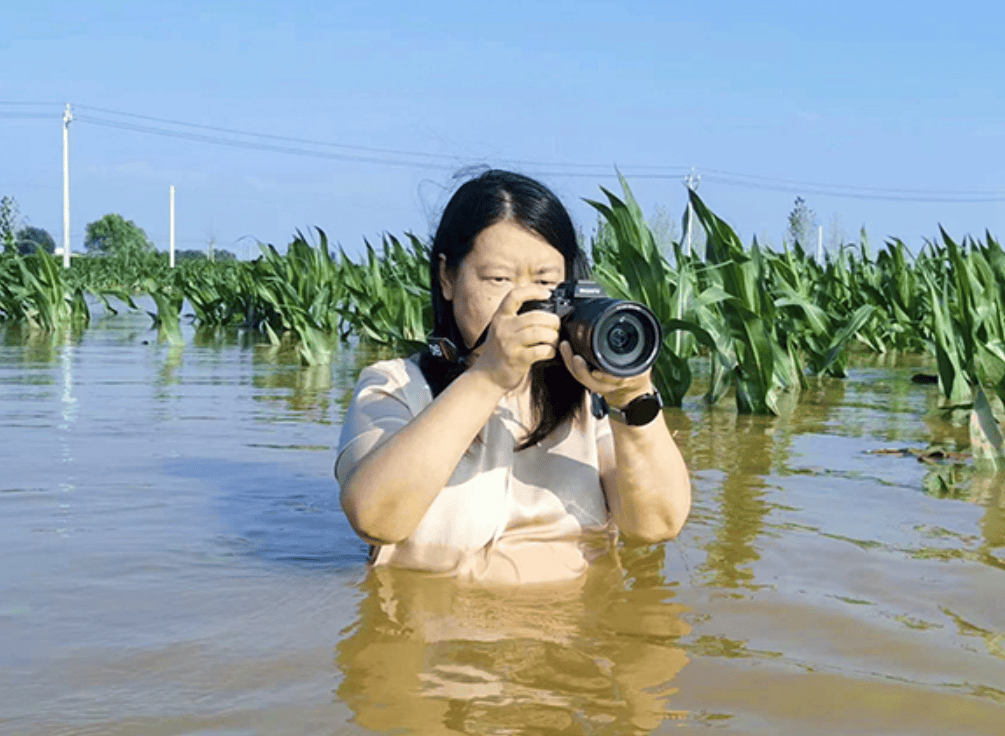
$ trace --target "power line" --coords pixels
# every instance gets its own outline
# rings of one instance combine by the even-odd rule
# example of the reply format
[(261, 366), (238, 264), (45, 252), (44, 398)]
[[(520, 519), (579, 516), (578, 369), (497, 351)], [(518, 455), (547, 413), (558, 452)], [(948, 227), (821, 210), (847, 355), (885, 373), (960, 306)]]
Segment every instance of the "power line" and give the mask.
[[(263, 133), (223, 127), (200, 124), (83, 105), (75, 104), (74, 107), (107, 114), (146, 120), (163, 124), (187, 127), (248, 137), (254, 137), (287, 142), (326, 147), (335, 147), (349, 150), (446, 160), (456, 163), (458, 159), (457, 155), (432, 153), (337, 143), (333, 142)], [(532, 161), (516, 159), (505, 159), (507, 163), (537, 166), (550, 166), (564, 168), (574, 168), (591, 169), (604, 168), (609, 174), (610, 166), (606, 164), (586, 164), (580, 163)], [(648, 169), (663, 170), (668, 168), (683, 169), (684, 167), (668, 167), (656, 165), (622, 167), (628, 169)]]
[[(405, 159), (312, 150), (308, 148), (234, 139), (194, 132), (168, 130), (164, 128), (85, 115), (76, 115), (74, 120), (96, 125), (180, 139), (247, 149), (265, 151), (309, 157), (386, 165), (453, 171), (463, 164), (456, 156), (399, 151), (402, 156), (434, 156), (451, 160), (451, 164), (425, 161), (410, 161)], [(519, 164), (528, 166), (592, 168), (593, 171), (572, 172), (568, 171), (549, 171), (537, 172), (541, 175), (575, 177), (586, 177), (611, 176), (611, 166), (596, 164), (558, 164), (520, 160), (505, 159), (504, 163)], [(370, 150), (387, 151), (392, 149), (368, 149), (364, 147), (356, 147), (262, 134), (261, 137), (279, 140), (297, 141), (311, 145), (338, 146), (355, 150)], [(663, 174), (668, 179), (680, 174)], [(206, 129), (214, 129), (210, 126), (197, 126)], [(246, 133), (240, 135), (259, 135)]]
[(349, 150), (396, 155), (426, 157), (430, 158), (456, 160), (455, 156), (444, 154), (436, 154), (336, 143), (329, 141), (324, 141), (228, 128), (162, 118), (95, 107), (84, 105), (74, 104), (75, 108), (108, 114), (160, 123), (235, 135), (324, 147), (333, 147)]
[[(297, 156), (401, 167), (454, 171), (471, 163), (455, 155), (346, 144), (194, 123), (85, 105), (75, 105), (78, 109), (161, 124), (150, 125), (90, 115), (76, 115), (75, 120), (99, 126), (210, 144)], [(703, 169), (699, 171), (710, 183), (754, 189), (863, 200), (879, 200), (924, 203), (992, 203), (1005, 201), (1005, 192), (973, 189), (959, 190), (917, 189), (835, 184), (754, 175), (717, 169)], [(555, 162), (505, 158), (495, 160), (500, 163), (531, 168), (540, 176), (575, 178), (610, 178), (614, 164)], [(637, 180), (684, 180), (696, 167), (663, 165), (620, 165), (616, 168)], [(0, 109), (0, 119), (48, 119), (53, 116), (38, 112), (7, 111)], [(53, 106), (53, 103), (0, 101), (0, 106)], [(173, 130), (162, 126), (175, 126), (192, 130)]]
[(0, 119), (44, 119), (49, 120), (53, 118), (53, 115), (48, 113), (13, 112), (0, 111)]
[(704, 169), (705, 172), (731, 177), (748, 179), (761, 182), (776, 183), (797, 186), (805, 186), (820, 189), (829, 189), (883, 193), (921, 194), (942, 195), (960, 195), (969, 194), (985, 196), (1000, 196), (1000, 193), (994, 194), (986, 190), (953, 190), (879, 187), (864, 185), (840, 185), (798, 180), (792, 180), (756, 175), (744, 174), (714, 169)]
[(168, 137), (240, 148), (319, 158), (388, 165), (428, 168), (436, 168), (450, 170), (456, 168), (456, 164), (452, 165), (438, 163), (410, 161), (399, 159), (312, 150), (305, 148), (225, 138), (198, 133), (172, 130), (94, 117), (89, 115), (79, 115), (75, 120), (96, 125)]
[(858, 189), (849, 186), (835, 185), (816, 185), (784, 180), (766, 181), (751, 181), (744, 179), (745, 175), (724, 176), (713, 174), (705, 174), (703, 180), (733, 186), (762, 190), (815, 195), (849, 199), (922, 203), (946, 203), (971, 204), (1005, 202), (1005, 193), (979, 192), (975, 190), (963, 191), (911, 190), (884, 189), (873, 187), (862, 187)]
[[(181, 131), (87, 115), (76, 115), (76, 120), (101, 126), (226, 146), (312, 157), (359, 162), (453, 171), (465, 164), (458, 156), (352, 145), (247, 131), (174, 121), (146, 116), (106, 111), (111, 114), (125, 115), (136, 118), (247, 137), (253, 137), (302, 144), (296, 147), (236, 139), (185, 131)], [(567, 171), (544, 171), (541, 175), (584, 177), (611, 176), (612, 165), (535, 161), (516, 159), (501, 159), (504, 163), (527, 166), (589, 169), (578, 173)], [(304, 146), (338, 147), (337, 148), (419, 158), (430, 158), (450, 162), (450, 164), (353, 154), (325, 152), (304, 148)], [(646, 169), (666, 170), (671, 167), (648, 166), (622, 167), (645, 176)], [(104, 110), (78, 104), (79, 109)], [(672, 177), (679, 174), (666, 172), (663, 176)], [(681, 173), (686, 167), (672, 167)]]

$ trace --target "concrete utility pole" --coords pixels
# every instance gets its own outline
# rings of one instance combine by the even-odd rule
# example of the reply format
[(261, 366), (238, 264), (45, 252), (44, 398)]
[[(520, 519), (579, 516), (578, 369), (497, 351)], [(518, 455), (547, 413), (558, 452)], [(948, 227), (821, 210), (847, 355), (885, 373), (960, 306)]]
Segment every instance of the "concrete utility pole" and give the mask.
[(175, 188), (172, 184), (170, 187), (170, 197), (169, 212), (170, 216), (169, 235), (169, 265), (172, 270), (175, 266)]
[[(693, 215), (689, 194), (686, 212), (686, 241), (687, 253), (690, 257), (692, 253), (692, 239)], [(696, 191), (700, 183), (701, 176), (697, 174), (692, 166), (691, 172), (684, 177), (684, 182), (689, 192)]]
[(64, 268), (68, 268), (70, 264), (70, 216), (69, 193), (69, 125), (74, 119), (68, 102), (63, 115), (63, 262)]

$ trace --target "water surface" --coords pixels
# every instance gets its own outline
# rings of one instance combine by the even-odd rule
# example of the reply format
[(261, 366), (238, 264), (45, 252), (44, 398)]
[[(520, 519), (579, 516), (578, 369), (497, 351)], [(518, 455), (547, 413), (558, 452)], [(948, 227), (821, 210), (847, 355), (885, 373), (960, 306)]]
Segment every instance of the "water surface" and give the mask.
[(846, 380), (818, 380), (780, 419), (738, 417), (727, 404), (708, 410), (697, 395), (667, 414), (694, 474), (694, 511), (680, 539), (662, 546), (621, 548), (619, 565), (599, 565), (575, 585), (503, 591), (473, 589), (402, 572), (367, 573), (363, 547), (340, 514), (331, 467), (346, 399), (365, 356), (347, 347), (325, 368), (303, 368), (242, 336), (187, 334), (183, 348), (159, 344), (144, 314), (100, 318), (79, 336), (43, 338), (7, 328), (0, 338), (0, 734), (669, 733), (786, 734), (996, 734), (1005, 722), (1005, 517), (1001, 478), (974, 476), (963, 466), (931, 465), (876, 450), (966, 446), (966, 423), (937, 415), (935, 389), (910, 383), (917, 360), (859, 365)]

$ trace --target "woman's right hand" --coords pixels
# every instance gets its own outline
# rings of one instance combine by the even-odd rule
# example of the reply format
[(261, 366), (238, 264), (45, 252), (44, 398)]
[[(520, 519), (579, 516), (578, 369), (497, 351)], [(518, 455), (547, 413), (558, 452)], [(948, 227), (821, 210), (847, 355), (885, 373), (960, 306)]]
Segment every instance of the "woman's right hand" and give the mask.
[(484, 372), (490, 379), (504, 390), (509, 391), (520, 385), (534, 363), (556, 357), (559, 339), (560, 319), (553, 313), (540, 310), (530, 310), (520, 315), (519, 308), (528, 300), (547, 300), (551, 294), (551, 289), (536, 284), (515, 287), (505, 296), (491, 319), (484, 344), (475, 351), (476, 357), (470, 369)]

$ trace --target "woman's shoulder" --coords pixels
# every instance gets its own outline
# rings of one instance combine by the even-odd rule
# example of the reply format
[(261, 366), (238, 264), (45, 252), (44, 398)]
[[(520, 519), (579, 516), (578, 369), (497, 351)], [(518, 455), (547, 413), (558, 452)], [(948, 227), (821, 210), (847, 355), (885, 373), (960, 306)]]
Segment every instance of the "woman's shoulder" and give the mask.
[(423, 405), (431, 400), (428, 387), (421, 371), (413, 358), (394, 358), (377, 361), (364, 368), (360, 373), (357, 382), (357, 395), (367, 389), (375, 389), (385, 394), (400, 395), (409, 406)]
[(421, 375), (413, 359), (399, 357), (390, 359), (379, 360), (363, 368), (360, 374), (360, 379), (383, 376), (401, 383), (412, 380), (416, 374)]

